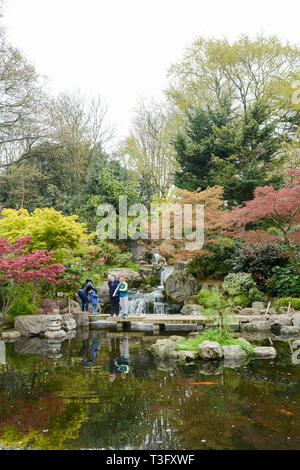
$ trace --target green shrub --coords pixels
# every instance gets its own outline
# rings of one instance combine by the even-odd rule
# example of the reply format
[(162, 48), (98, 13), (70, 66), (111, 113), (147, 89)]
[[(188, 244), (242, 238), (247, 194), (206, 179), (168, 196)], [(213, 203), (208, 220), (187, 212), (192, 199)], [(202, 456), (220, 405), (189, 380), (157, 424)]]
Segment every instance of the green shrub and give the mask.
[(236, 296), (242, 294), (247, 294), (251, 288), (255, 287), (255, 283), (252, 278), (251, 274), (245, 273), (229, 273), (224, 280), (223, 285), (224, 292), (229, 294), (231, 296)]
[(273, 295), (280, 297), (300, 296), (300, 276), (290, 264), (289, 266), (283, 267), (277, 266), (272, 269), (273, 276), (271, 278), (269, 282), (269, 286)]
[(289, 303), (291, 303), (291, 307), (296, 310), (300, 310), (300, 298), (285, 297), (287, 298), (282, 298), (277, 301), (276, 304), (276, 310), (279, 310), (280, 307), (284, 306), (288, 307)]
[(249, 307), (250, 303), (251, 303), (247, 295), (245, 294), (241, 294), (233, 297), (234, 305), (236, 306), (240, 306), (244, 308)]
[(198, 301), (199, 304), (204, 306), (204, 307), (209, 309), (213, 308), (217, 308), (219, 306), (220, 298), (219, 294), (217, 292), (211, 291), (207, 289), (201, 289), (197, 295)]

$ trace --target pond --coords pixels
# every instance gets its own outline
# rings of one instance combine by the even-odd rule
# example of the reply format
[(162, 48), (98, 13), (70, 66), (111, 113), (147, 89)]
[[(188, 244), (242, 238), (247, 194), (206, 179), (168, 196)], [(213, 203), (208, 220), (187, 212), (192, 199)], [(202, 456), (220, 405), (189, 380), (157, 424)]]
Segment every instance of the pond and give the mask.
[[(276, 343), (278, 358), (271, 360), (254, 360), (234, 368), (223, 367), (222, 363), (202, 362), (182, 364), (154, 358), (147, 349), (159, 337), (142, 333), (79, 330), (75, 338), (51, 345), (45, 340), (38, 338), (22, 338), (14, 343), (7, 343), (5, 350), (1, 350), (0, 379), (0, 448), (11, 448), (50, 450), (59, 449), (155, 450), (240, 449), (300, 449), (300, 366), (292, 355), (287, 343)], [(259, 344), (266, 344), (263, 339)]]

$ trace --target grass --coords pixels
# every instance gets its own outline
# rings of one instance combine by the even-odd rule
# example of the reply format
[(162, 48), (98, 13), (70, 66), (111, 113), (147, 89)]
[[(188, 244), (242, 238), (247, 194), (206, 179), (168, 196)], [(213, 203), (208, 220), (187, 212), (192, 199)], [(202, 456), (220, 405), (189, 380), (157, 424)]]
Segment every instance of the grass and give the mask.
[(249, 357), (253, 354), (253, 346), (241, 340), (236, 339), (232, 337), (231, 332), (228, 327), (226, 327), (222, 329), (216, 328), (213, 329), (209, 328), (205, 329), (203, 333), (198, 336), (194, 338), (184, 340), (177, 345), (176, 350), (183, 350), (198, 351), (199, 344), (200, 344), (204, 341), (214, 341), (218, 342), (221, 346), (230, 345), (240, 345)]

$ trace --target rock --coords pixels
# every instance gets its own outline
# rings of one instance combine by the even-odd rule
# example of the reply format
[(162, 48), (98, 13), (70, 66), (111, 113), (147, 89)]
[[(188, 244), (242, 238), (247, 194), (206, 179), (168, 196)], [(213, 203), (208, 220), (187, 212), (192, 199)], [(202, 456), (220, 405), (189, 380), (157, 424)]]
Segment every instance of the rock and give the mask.
[[(68, 302), (66, 307), (60, 310), (60, 314), (64, 315), (65, 314), (69, 314), (69, 309), (71, 314), (73, 313), (77, 313), (81, 312), (81, 304), (80, 304), (76, 301), (72, 299), (70, 299), (70, 310), (68, 304)], [(67, 299), (66, 299), (67, 301), (69, 300)]]
[(142, 283), (142, 279), (139, 273), (133, 270), (134, 269), (124, 268), (113, 268), (106, 271), (105, 275), (106, 277), (111, 274), (112, 275), (119, 279), (123, 277), (128, 284), (128, 287), (139, 287)]
[(252, 303), (252, 309), (254, 309), (260, 311), (264, 310), (265, 308), (265, 304), (262, 302), (257, 301)]
[(46, 338), (50, 340), (55, 339), (62, 339), (67, 338), (67, 334), (64, 330), (60, 329), (61, 330), (53, 331), (46, 331), (44, 335), (45, 337)]
[(275, 335), (279, 335), (281, 330), (282, 326), (292, 326), (292, 322), (293, 322), (292, 318), (290, 316), (282, 315), (276, 315), (271, 317), (271, 332), (275, 334)]
[(239, 311), (239, 315), (250, 315), (248, 316), (255, 315), (259, 315), (260, 313), (261, 312), (257, 309), (253, 308), (243, 308)]
[(77, 326), (77, 325), (76, 321), (72, 315), (64, 315), (62, 321), (62, 328), (66, 331), (75, 330)]
[(271, 322), (269, 321), (252, 321), (254, 322), (244, 323), (246, 324), (241, 324), (241, 331), (253, 332), (260, 331), (271, 331)]
[(198, 304), (188, 304), (183, 307), (180, 312), (181, 315), (200, 315), (200, 305)]
[(198, 283), (194, 277), (185, 270), (177, 270), (175, 269), (171, 275), (166, 279), (165, 284), (165, 292), (168, 297), (175, 303), (183, 304), (186, 297), (192, 296), (197, 294), (199, 289)]
[(156, 356), (163, 357), (169, 357), (173, 354), (175, 353), (176, 342), (169, 339), (161, 339), (156, 341), (156, 343), (152, 344), (150, 348), (151, 352)]
[(20, 332), (16, 331), (6, 331), (8, 332), (3, 332), (1, 333), (1, 337), (3, 340), (12, 341), (19, 339), (21, 336)]
[(74, 314), (74, 318), (76, 322), (78, 327), (82, 327), (89, 326), (89, 319), (88, 312), (82, 312)]
[(294, 326), (299, 329), (300, 329), (300, 313), (298, 313), (296, 312), (293, 316), (292, 320), (293, 326)]
[(273, 347), (256, 347), (253, 349), (254, 357), (255, 358), (272, 358), (276, 357), (277, 354), (275, 348)]
[(168, 338), (168, 339), (176, 343), (176, 345), (180, 342), (186, 339), (186, 338), (182, 336), (173, 335)]
[(51, 324), (52, 315), (22, 315), (24, 316), (19, 316), (15, 318), (14, 328), (23, 336), (34, 336), (43, 335), (47, 331), (48, 331)]
[(249, 346), (251, 346), (251, 343), (244, 338), (242, 337), (238, 338), (239, 341), (243, 341), (245, 343)]
[(280, 335), (283, 336), (287, 337), (294, 336), (298, 336), (299, 334), (299, 328), (295, 326), (282, 326), (280, 331)]
[(230, 345), (226, 346), (223, 346), (223, 351), (224, 359), (230, 359), (234, 360), (245, 359), (247, 358), (247, 355), (240, 345)]
[(244, 362), (245, 358), (228, 358), (224, 360), (223, 364), (223, 368), (227, 368), (234, 369), (242, 367)]
[(178, 358), (179, 360), (188, 361), (193, 361), (199, 358), (198, 353), (197, 351), (188, 351), (182, 350), (178, 352)]
[(106, 282), (99, 286), (96, 286), (97, 292), (98, 292), (99, 300), (101, 304), (105, 304), (109, 303), (110, 300), (109, 295), (109, 289), (107, 281)]
[(186, 270), (186, 269), (188, 265), (188, 261), (184, 260), (181, 260), (177, 262), (174, 265), (174, 269), (177, 270)]
[(193, 304), (194, 305), (198, 305), (199, 307), (197, 295), (192, 295), (194, 296), (189, 296), (185, 298), (184, 303), (185, 305), (189, 305)]
[(66, 298), (62, 298), (58, 300), (57, 301), (57, 306), (59, 307), (60, 311), (68, 307), (68, 299)]
[(203, 359), (208, 359), (215, 360), (220, 359), (223, 357), (223, 353), (221, 345), (217, 342), (213, 341), (205, 341), (200, 344), (199, 345), (199, 356)]

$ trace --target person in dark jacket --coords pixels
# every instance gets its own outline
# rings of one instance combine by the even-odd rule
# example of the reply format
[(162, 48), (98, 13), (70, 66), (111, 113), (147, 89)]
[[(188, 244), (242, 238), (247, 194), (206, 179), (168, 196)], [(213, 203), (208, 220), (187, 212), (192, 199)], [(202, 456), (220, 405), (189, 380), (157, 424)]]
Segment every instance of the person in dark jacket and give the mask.
[(89, 303), (88, 293), (92, 290), (96, 292), (97, 294), (97, 291), (95, 287), (93, 285), (93, 280), (89, 279), (87, 279), (85, 283), (82, 287), (82, 288), (78, 290), (78, 294), (82, 302), (82, 311), (88, 311)]
[(112, 316), (114, 315), (119, 316), (119, 306), (120, 298), (118, 294), (114, 296), (113, 295), (115, 291), (119, 284), (119, 280), (114, 277), (116, 276), (110, 275), (108, 277), (109, 294), (110, 300), (110, 315)]

